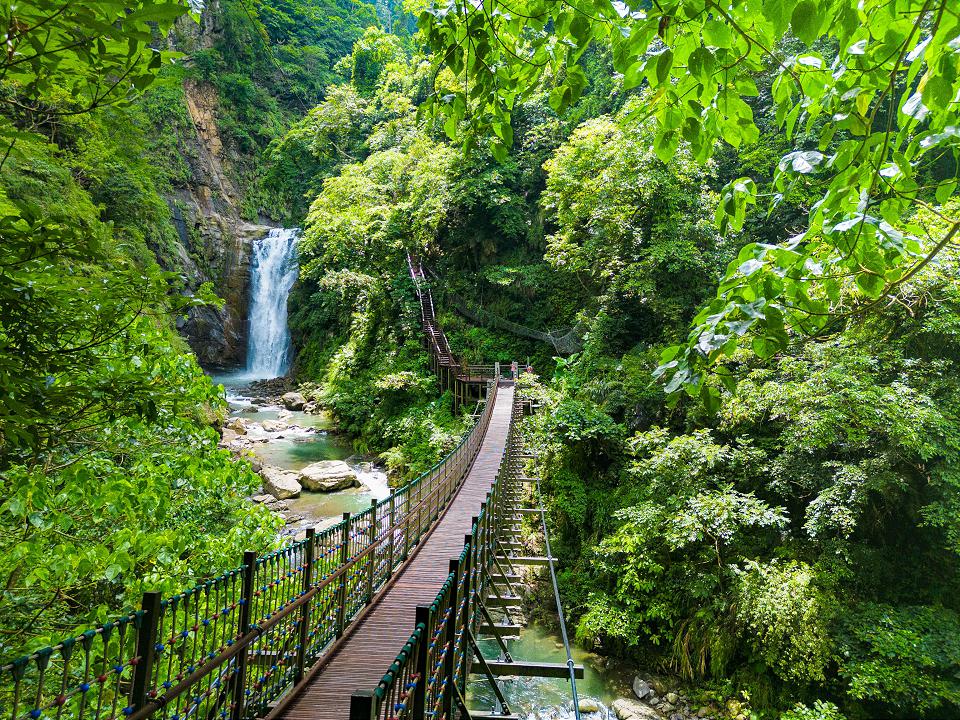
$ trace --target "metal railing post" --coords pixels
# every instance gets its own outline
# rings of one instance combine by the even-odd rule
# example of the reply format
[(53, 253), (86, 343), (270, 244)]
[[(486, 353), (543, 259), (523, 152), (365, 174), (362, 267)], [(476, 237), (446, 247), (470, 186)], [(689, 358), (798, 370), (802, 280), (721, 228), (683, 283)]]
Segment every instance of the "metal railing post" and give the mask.
[(374, 720), (376, 717), (376, 704), (374, 700), (374, 691), (367, 689), (365, 690), (355, 690), (351, 697), (349, 716), (349, 720)]
[[(473, 516), (470, 527), (476, 526), (476, 533), (469, 534), (470, 552), (470, 572), (468, 601), (466, 609), (465, 627), (465, 637), (474, 630), (475, 605), (477, 596), (482, 596), (483, 588), (483, 580), (481, 576), (480, 551), (480, 529), (479, 516)], [(465, 651), (466, 665), (464, 680), (469, 677), (472, 657), (471, 653)]]
[(134, 712), (143, 707), (147, 701), (148, 685), (151, 678), (159, 625), (159, 619), (161, 608), (161, 592), (145, 592), (142, 599), (140, 622), (136, 644), (136, 655), (138, 659), (133, 680), (131, 700), (130, 705)]
[(432, 614), (430, 605), (417, 605), (415, 619), (415, 625), (424, 624), (424, 631), (422, 640), (418, 645), (415, 670), (418, 676), (418, 681), (415, 687), (411, 716), (412, 720), (425, 720), (426, 694), (428, 679), (428, 665)]
[(414, 537), (414, 541), (411, 545), (419, 543), (421, 534), (423, 507), (422, 508), (423, 496), (423, 487), (425, 484), (425, 480), (421, 478), (421, 481), (417, 483), (417, 501), (415, 506), (416, 508), (416, 532)]
[[(488, 526), (489, 514), (487, 510), (488, 503), (486, 499), (481, 505), (480, 517), (482, 518), (477, 527), (477, 561), (478, 559), (477, 569), (478, 573), (487, 572), (488, 567), (487, 552), (487, 543), (486, 530)], [(483, 589), (483, 583), (480, 581), (477, 588), (480, 593)]]
[[(252, 551), (245, 551), (243, 558), (244, 569), (243, 573), (242, 596), (240, 603), (238, 626), (238, 634), (243, 637), (250, 629), (254, 592), (254, 582), (256, 569), (257, 553)], [(232, 720), (239, 720), (243, 717), (246, 685), (246, 674), (248, 654), (248, 646), (244, 646), (237, 655), (236, 664), (236, 674), (234, 678), (232, 713)]]
[(370, 510), (369, 545), (369, 561), (367, 577), (367, 585), (366, 602), (368, 603), (372, 601), (374, 591), (376, 570), (378, 525), (377, 514), (377, 509), (378, 501), (375, 499), (371, 499)]
[(454, 580), (451, 590), (445, 642), (447, 650), (444, 660), (443, 680), (442, 684), (443, 690), (443, 699), (444, 717), (453, 718), (454, 681), (455, 667), (454, 663), (456, 652), (455, 644), (457, 633), (457, 614), (459, 602), (458, 589), (458, 583), (460, 575), (460, 563), (458, 557), (449, 561), (449, 572), (453, 574)]
[(395, 555), (395, 538), (397, 530), (395, 526), (396, 519), (395, 518), (396, 514), (395, 493), (391, 492), (389, 499), (389, 527), (388, 550), (388, 561), (386, 573), (387, 578), (392, 577)]
[[(348, 576), (349, 572), (341, 572), (338, 590), (336, 625), (336, 638), (342, 637), (345, 628)], [(348, 563), (350, 539), (351, 515), (348, 511), (343, 516), (343, 529), (341, 537), (340, 560), (337, 570), (342, 570)]]
[[(306, 602), (300, 607), (299, 626), (299, 633), (294, 681), (294, 685), (298, 685), (302, 680), (304, 675), (309, 637), (309, 625), (310, 603)], [(307, 593), (312, 585), (312, 579), (315, 551), (315, 528), (307, 528), (304, 548), (305, 552), (301, 593)]]
[[(475, 539), (472, 532), (465, 535), (464, 542), (467, 549), (465, 556), (466, 560), (464, 594), (465, 598), (463, 620), (461, 631), (461, 642), (467, 644), (468, 631), (471, 629), (474, 586), (473, 580)], [(465, 691), (466, 679), (470, 673), (471, 656), (465, 649), (463, 653), (464, 661), (463, 687), (460, 688), (461, 692)]]
[(405, 510), (403, 518), (403, 525), (404, 529), (403, 534), (403, 544), (402, 561), (406, 561), (408, 557), (410, 545), (411, 515), (410, 508), (412, 491), (408, 488), (404, 498), (405, 506)]

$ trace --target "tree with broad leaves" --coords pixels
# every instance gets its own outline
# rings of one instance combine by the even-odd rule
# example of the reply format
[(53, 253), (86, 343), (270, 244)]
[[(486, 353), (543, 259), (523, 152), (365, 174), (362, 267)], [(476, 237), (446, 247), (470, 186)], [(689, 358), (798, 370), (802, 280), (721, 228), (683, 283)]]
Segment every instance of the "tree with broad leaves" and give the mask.
[[(683, 390), (716, 408), (723, 385), (733, 391), (737, 381), (726, 360), (745, 347), (765, 359), (784, 349), (793, 337), (829, 334), (845, 319), (897, 301), (906, 283), (960, 237), (960, 219), (939, 208), (956, 190), (957, 151), (960, 145), (960, 8), (953, 0), (667, 0), (630, 4), (617, 0), (440, 0), (423, 11), (418, 22), (439, 66), (428, 109), (446, 114), (445, 131), (470, 149), (480, 138), (489, 138), (494, 155), (503, 159), (512, 142), (511, 113), (518, 102), (548, 84), (552, 108), (561, 111), (579, 98), (587, 81), (577, 61), (592, 43), (607, 44), (626, 88), (647, 85), (650, 99), (635, 111), (638, 119), (653, 117), (657, 124), (654, 150), (667, 163), (684, 141), (699, 162), (706, 162), (721, 141), (740, 148), (759, 139), (753, 107), (765, 103), (794, 147), (778, 162), (772, 195), (762, 199), (773, 208), (791, 187), (804, 183), (819, 197), (809, 208), (806, 226), (778, 243), (746, 245), (727, 269), (715, 297), (695, 318), (686, 343), (666, 350), (657, 373), (671, 394)], [(745, 176), (725, 185), (715, 219), (722, 232), (739, 232), (750, 208), (759, 202), (756, 183)], [(919, 208), (943, 216), (943, 233), (931, 237), (910, 219)], [(774, 75), (769, 97), (759, 98), (755, 78), (761, 71)], [(799, 143), (812, 132), (816, 145)]]

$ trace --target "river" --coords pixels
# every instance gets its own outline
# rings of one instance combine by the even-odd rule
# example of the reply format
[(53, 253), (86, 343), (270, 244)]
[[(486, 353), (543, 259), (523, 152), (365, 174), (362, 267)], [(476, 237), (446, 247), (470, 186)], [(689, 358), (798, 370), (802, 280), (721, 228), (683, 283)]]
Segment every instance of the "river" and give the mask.
[[(285, 533), (295, 534), (309, 526), (323, 526), (341, 518), (344, 512), (355, 513), (368, 508), (372, 499), (384, 499), (390, 492), (386, 473), (380, 468), (355, 456), (350, 439), (336, 431), (335, 425), (326, 413), (318, 414), (284, 410), (281, 406), (272, 404), (258, 405), (255, 398), (246, 393), (247, 377), (243, 372), (234, 375), (214, 376), (215, 380), (225, 386), (231, 410), (230, 418), (243, 418), (248, 424), (247, 437), (256, 441), (249, 444), (249, 449), (263, 462), (283, 469), (297, 471), (312, 463), (324, 460), (342, 460), (347, 462), (358, 476), (361, 487), (332, 492), (311, 492), (304, 490), (299, 497), (285, 500), (287, 515), (304, 517), (285, 528)], [(268, 421), (279, 421), (285, 425), (281, 430), (265, 431), (262, 424)]]
[[(499, 685), (512, 712), (528, 720), (573, 720), (571, 687), (568, 680), (556, 678), (511, 677), (499, 679)], [(598, 708), (598, 712), (582, 713), (584, 719), (595, 720), (608, 717), (608, 709), (613, 701), (629, 692), (628, 677), (606, 669), (604, 658), (574, 645), (571, 650), (574, 661), (584, 666), (584, 678), (577, 681), (577, 690), (581, 700), (593, 700)], [(559, 635), (537, 624), (530, 624), (521, 631), (519, 639), (506, 640), (507, 647), (515, 661), (556, 663), (562, 665), (566, 663), (566, 655)], [(472, 675), (468, 687), (468, 702), (471, 710), (490, 711), (498, 706), (496, 697), (483, 676)], [(478, 641), (485, 658), (497, 659), (501, 653), (498, 644), (493, 638)]]

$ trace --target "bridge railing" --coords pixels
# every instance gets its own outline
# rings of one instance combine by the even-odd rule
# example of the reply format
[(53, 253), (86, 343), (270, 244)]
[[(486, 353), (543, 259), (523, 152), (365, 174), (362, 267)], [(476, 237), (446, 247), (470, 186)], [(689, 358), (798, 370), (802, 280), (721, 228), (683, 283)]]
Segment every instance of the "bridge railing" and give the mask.
[(476, 424), (451, 453), (424, 474), (358, 514), (345, 514), (341, 523), (320, 532), (308, 531), (306, 539), (261, 557), (246, 552), (240, 566), (174, 596), (163, 599), (158, 593), (146, 593), (140, 610), (0, 666), (0, 720), (143, 720), (148, 717), (169, 720), (250, 720), (272, 713), (293, 688), (314, 672), (406, 560), (445, 509), (470, 468), (485, 435), (496, 399), (496, 377), (489, 387), (487, 403)]
[(509, 434), (500, 466), (494, 483), (472, 524), (461, 554), (450, 561), (450, 572), (431, 605), (418, 606), (411, 636), (375, 688), (358, 690), (351, 697), (350, 720), (451, 720), (456, 717), (455, 708), (465, 708), (466, 686), (474, 653), (471, 637), (475, 638), (482, 622), (479, 600), (484, 600), (489, 592), (498, 592), (490, 580), (500, 535), (515, 502), (519, 462), (517, 455), (516, 421), (523, 412), (515, 394)]

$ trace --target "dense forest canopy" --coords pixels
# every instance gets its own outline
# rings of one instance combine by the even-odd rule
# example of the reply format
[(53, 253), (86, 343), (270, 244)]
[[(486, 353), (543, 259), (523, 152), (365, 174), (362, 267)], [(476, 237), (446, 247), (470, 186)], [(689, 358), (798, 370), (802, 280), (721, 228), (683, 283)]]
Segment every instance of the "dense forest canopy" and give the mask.
[[(956, 192), (960, 83), (960, 12), (949, 0), (592, 2), (525, 0), (412, 4), (420, 28), (396, 5), (302, 0), (223, 0), (202, 10), (171, 1), (69, 4), (32, 0), (0, 10), (10, 50), (0, 62), (0, 236), (0, 584), (0, 651), (7, 657), (134, 605), (141, 589), (179, 589), (277, 543), (275, 518), (243, 500), (259, 483), (247, 463), (216, 447), (224, 400), (175, 331), (185, 312), (219, 303), (223, 288), (188, 277), (211, 260), (177, 231), (178, 198), (196, 174), (194, 105), (212, 89), (226, 184), (237, 186), (236, 219), (299, 225), (301, 276), (290, 302), (296, 378), (352, 435), (356, 449), (378, 454), (398, 483), (432, 465), (468, 427), (428, 369), (406, 257), (416, 253), (432, 273), (438, 312), (456, 353), (470, 361), (528, 361), (537, 373), (520, 384), (544, 409), (523, 423), (547, 497), (567, 610), (581, 642), (642, 666), (669, 671), (711, 694), (740, 696), (757, 718), (957, 717), (960, 713), (960, 473), (960, 204)], [(575, 334), (575, 354), (536, 337)]]
[[(767, 359), (789, 344), (791, 334), (820, 335), (834, 331), (835, 321), (883, 305), (957, 237), (960, 220), (945, 214), (943, 232), (931, 236), (909, 221), (913, 213), (948, 199), (955, 189), (956, 108), (960, 17), (950, 1), (901, 0), (868, 2), (760, 1), (721, 3), (704, 0), (659, 3), (635, 8), (618, 2), (554, 3), (539, 1), (474, 5), (453, 0), (422, 11), (421, 24), (439, 63), (451, 72), (439, 75), (433, 101), (445, 112), (447, 133), (471, 146), (479, 135), (494, 136), (490, 149), (501, 159), (512, 142), (511, 115), (517, 102), (535, 92), (545, 77), (551, 79), (550, 106), (560, 111), (582, 95), (588, 82), (577, 60), (596, 43), (609, 47), (614, 70), (622, 75), (624, 88), (648, 87), (647, 99), (632, 115), (656, 119), (653, 149), (668, 164), (683, 142), (701, 164), (713, 155), (720, 140), (736, 148), (756, 145), (763, 123), (756, 118), (757, 109), (768, 115), (768, 128), (783, 131), (791, 146), (779, 161), (763, 204), (774, 209), (799, 185), (813, 197), (806, 222), (775, 242), (746, 244), (726, 270), (715, 299), (697, 315), (687, 343), (665, 352), (659, 373), (668, 379), (668, 393), (684, 387), (715, 407), (720, 390), (704, 376), (707, 371), (729, 387), (735, 382), (723, 361), (744, 347)], [(745, 174), (724, 184), (716, 211), (720, 230), (740, 231), (759, 194), (755, 178)]]

